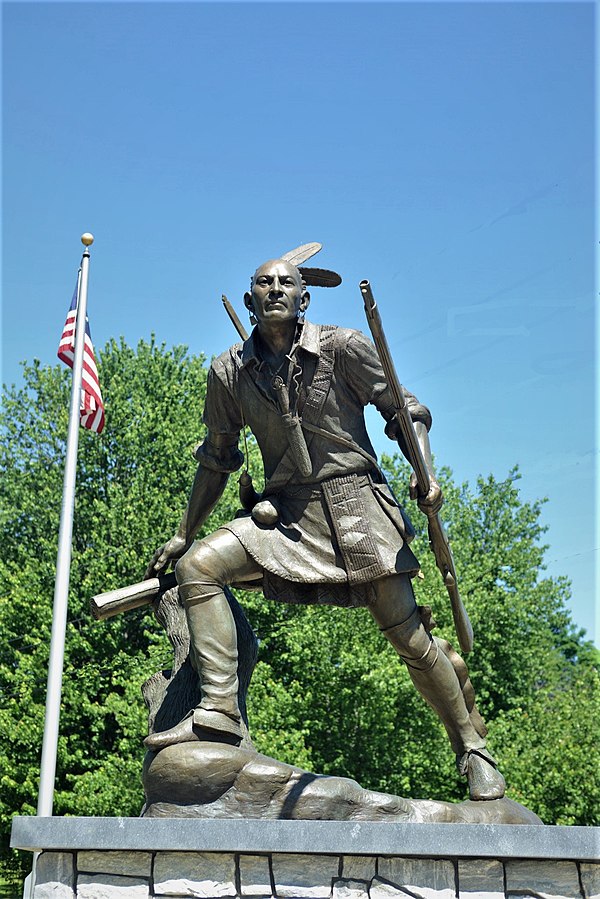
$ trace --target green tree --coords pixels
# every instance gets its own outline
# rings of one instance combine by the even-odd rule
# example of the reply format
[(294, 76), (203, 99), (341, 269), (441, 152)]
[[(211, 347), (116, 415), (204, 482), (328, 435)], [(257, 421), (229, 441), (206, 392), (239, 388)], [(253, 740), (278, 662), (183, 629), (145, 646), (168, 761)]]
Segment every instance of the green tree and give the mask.
[[(140, 776), (146, 720), (139, 685), (154, 671), (170, 665), (170, 647), (152, 616), (143, 609), (97, 624), (87, 608), (90, 595), (139, 580), (154, 549), (173, 533), (185, 505), (195, 466), (191, 451), (203, 433), (201, 414), (207, 375), (204, 358), (190, 356), (184, 348), (141, 342), (136, 349), (111, 340), (99, 357), (108, 424), (101, 437), (81, 431), (55, 805), (56, 814), (138, 814), (143, 801)], [(598, 741), (598, 655), (572, 624), (566, 609), (568, 581), (544, 577), (540, 505), (520, 501), (515, 470), (504, 480), (480, 479), (474, 489), (454, 484), (450, 471), (441, 471), (448, 525), (462, 588), (475, 629), (477, 646), (468, 660), (481, 709), (491, 728), (490, 743), (508, 777), (511, 794), (550, 822), (599, 823), (600, 786), (592, 773)], [(397, 658), (365, 611), (266, 603), (259, 593), (247, 593), (241, 598), (262, 645), (251, 688), (249, 721), (259, 750), (316, 771), (353, 776), (365, 786), (409, 796), (460, 799), (465, 796), (443, 729), (415, 691)], [(23, 387), (6, 389), (0, 426), (0, 535), (4, 552), (0, 561), (0, 733), (0, 823), (5, 844), (13, 813), (35, 813), (70, 386), (66, 368), (25, 365)], [(414, 544), (425, 578), (416, 582), (419, 603), (432, 605), (440, 634), (455, 643), (447, 598), (427, 545), (423, 518), (407, 497), (408, 469), (397, 456), (384, 460), (388, 477), (420, 530)], [(202, 530), (208, 533), (237, 509), (236, 478), (231, 478), (222, 501)], [(255, 475), (261, 476), (256, 447), (249, 442)]]
[[(448, 470), (439, 472), (446, 499), (443, 516), (448, 523), (461, 585), (476, 635), (474, 652), (467, 659), (481, 710), (490, 729), (489, 743), (509, 781), (509, 795), (533, 809), (547, 822), (589, 824), (600, 821), (600, 791), (594, 771), (597, 767), (599, 738), (598, 653), (572, 625), (566, 606), (570, 590), (567, 580), (544, 577), (540, 503), (526, 504), (519, 499), (517, 469), (501, 482), (492, 477), (479, 479), (475, 490), (454, 484)], [(459, 800), (466, 797), (465, 782), (458, 777), (443, 728), (415, 691), (403, 667), (364, 609), (349, 611), (322, 607), (281, 612), (264, 635), (262, 666), (254, 677), (287, 690), (287, 708), (292, 709), (314, 770), (355, 776), (364, 786), (414, 797)], [(413, 545), (425, 575), (414, 584), (418, 602), (432, 607), (437, 624), (435, 632), (456, 645), (448, 599), (427, 544), (426, 521), (408, 497), (409, 468), (397, 456), (383, 461), (390, 481), (419, 531)], [(251, 721), (268, 721), (269, 707), (255, 692), (250, 696)], [(298, 733), (287, 720), (285, 733)], [(547, 727), (542, 726), (546, 715), (553, 717)]]
[[(135, 350), (112, 340), (100, 355), (100, 368), (109, 424), (101, 436), (80, 431), (73, 546), (55, 802), (56, 814), (138, 814), (143, 801), (140, 776), (146, 716), (139, 685), (154, 671), (170, 665), (170, 646), (151, 616), (142, 610), (101, 623), (94, 622), (87, 606), (91, 595), (140, 580), (152, 552), (175, 528), (184, 509), (195, 466), (191, 450), (202, 436), (201, 414), (207, 373), (203, 357), (190, 357), (185, 350), (141, 342)], [(0, 649), (0, 784), (0, 818), (4, 844), (13, 813), (35, 813), (44, 712), (54, 581), (71, 376), (64, 366), (42, 367), (36, 362), (24, 367), (24, 388), (5, 390), (1, 423), (0, 455), (1, 495), (0, 623), (3, 640)], [(223, 508), (233, 514), (234, 484), (223, 500)]]

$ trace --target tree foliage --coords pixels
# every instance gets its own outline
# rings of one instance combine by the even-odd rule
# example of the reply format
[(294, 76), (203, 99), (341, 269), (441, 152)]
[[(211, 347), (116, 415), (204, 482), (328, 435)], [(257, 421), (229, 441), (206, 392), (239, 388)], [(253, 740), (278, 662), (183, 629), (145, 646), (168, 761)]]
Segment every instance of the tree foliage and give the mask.
[[(58, 814), (137, 815), (142, 803), (140, 776), (146, 718), (140, 691), (140, 683), (154, 671), (170, 664), (170, 646), (151, 616), (144, 609), (100, 624), (94, 621), (87, 605), (91, 595), (140, 580), (153, 549), (178, 525), (195, 468), (191, 450), (202, 435), (201, 411), (206, 379), (204, 359), (190, 357), (182, 347), (171, 349), (142, 341), (136, 350), (112, 341), (100, 355), (100, 369), (109, 422), (102, 436), (80, 431), (69, 606), (54, 811)], [(11, 815), (35, 813), (45, 703), (54, 582), (71, 377), (64, 366), (42, 367), (36, 363), (24, 367), (24, 388), (5, 390), (0, 437), (1, 505), (0, 616), (3, 638), (0, 650), (0, 778), (0, 816), (5, 840)], [(224, 508), (233, 511), (233, 484), (224, 500)]]
[[(100, 624), (93, 620), (87, 606), (91, 595), (139, 580), (155, 547), (174, 532), (185, 505), (195, 466), (191, 451), (202, 435), (201, 414), (207, 372), (203, 358), (190, 356), (184, 348), (141, 342), (136, 349), (111, 340), (99, 357), (108, 424), (101, 437), (81, 431), (55, 805), (55, 814), (138, 815), (143, 800), (140, 775), (146, 720), (139, 687), (147, 676), (170, 663), (170, 648), (153, 617), (142, 609)], [(477, 644), (468, 661), (481, 710), (490, 726), (490, 745), (506, 773), (511, 795), (539, 813), (549, 823), (600, 824), (600, 786), (594, 773), (599, 737), (598, 654), (573, 626), (566, 608), (569, 581), (544, 577), (540, 505), (519, 500), (516, 469), (503, 481), (482, 477), (473, 488), (455, 484), (449, 471), (440, 472), (446, 499), (444, 512)], [(241, 597), (262, 645), (250, 693), (250, 724), (259, 750), (316, 771), (352, 776), (368, 787), (414, 797), (465, 798), (443, 729), (417, 693), (367, 611), (268, 604), (259, 593)], [(0, 648), (0, 818), (5, 840), (12, 814), (34, 813), (36, 805), (70, 385), (69, 373), (62, 367), (42, 367), (36, 362), (24, 367), (24, 388), (5, 390), (0, 437), (1, 507), (0, 616), (3, 638)], [(448, 602), (428, 547), (422, 517), (407, 497), (408, 468), (397, 456), (384, 460), (388, 477), (420, 530), (414, 543), (425, 577), (416, 584), (419, 602), (433, 606), (439, 633), (454, 643)], [(234, 515), (237, 503), (234, 477), (203, 532)], [(251, 443), (253, 466), (258, 470), (258, 453)]]

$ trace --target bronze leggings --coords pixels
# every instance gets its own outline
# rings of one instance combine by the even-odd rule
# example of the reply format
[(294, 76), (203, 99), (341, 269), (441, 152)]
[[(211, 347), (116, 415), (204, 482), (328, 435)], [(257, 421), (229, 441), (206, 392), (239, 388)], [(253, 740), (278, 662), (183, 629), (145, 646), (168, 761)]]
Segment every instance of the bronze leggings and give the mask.
[[(227, 585), (255, 580), (261, 577), (262, 570), (236, 537), (226, 529), (219, 529), (213, 534), (195, 543), (176, 565), (176, 573), (181, 595), (185, 604), (191, 638), (193, 662), (202, 679), (202, 706), (237, 716), (237, 646), (235, 624), (222, 588)], [(377, 599), (368, 607), (378, 626), (407, 666), (410, 676), (418, 691), (436, 712), (444, 725), (455, 753), (460, 756), (467, 750), (485, 747), (485, 741), (474, 728), (467, 709), (458, 677), (451, 662), (423, 625), (416, 603), (410, 578), (404, 573), (373, 581)]]

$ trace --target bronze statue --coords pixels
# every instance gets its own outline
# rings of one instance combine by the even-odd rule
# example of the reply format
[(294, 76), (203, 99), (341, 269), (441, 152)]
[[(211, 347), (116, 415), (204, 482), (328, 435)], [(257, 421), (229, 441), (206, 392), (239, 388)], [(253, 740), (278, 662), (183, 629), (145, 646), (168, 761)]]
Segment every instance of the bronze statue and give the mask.
[[(410, 580), (420, 568), (409, 544), (415, 532), (382, 475), (366, 430), (363, 409), (372, 402), (386, 421), (386, 432), (404, 448), (393, 398), (373, 344), (358, 331), (309, 323), (304, 319), (310, 300), (307, 285), (333, 286), (341, 280), (333, 273), (297, 266), (307, 255), (292, 254), (263, 263), (256, 271), (244, 299), (254, 328), (249, 338), (213, 360), (209, 373), (205, 409), (206, 438), (196, 451), (198, 466), (187, 507), (177, 533), (153, 555), (145, 577), (157, 577), (176, 561), (175, 571), (189, 626), (192, 661), (202, 680), (201, 700), (175, 727), (149, 735), (145, 744), (153, 750), (206, 739), (206, 734), (233, 745), (242, 735), (238, 695), (238, 653), (235, 621), (225, 591), (228, 586), (260, 585), (267, 599), (301, 603), (325, 603), (348, 607), (367, 606), (376, 623), (407, 666), (414, 685), (444, 723), (461, 772), (467, 776), (471, 800), (496, 799), (504, 795), (505, 781), (485, 746), (486, 729), (474, 703), (472, 688), (462, 659), (445, 642), (429, 634), (427, 609), (417, 606)], [(197, 542), (193, 538), (219, 500), (230, 474), (241, 468), (244, 458), (237, 445), (244, 427), (252, 429), (263, 457), (266, 487), (260, 498), (244, 490), (248, 512)], [(430, 412), (411, 393), (402, 391), (429, 476), (428, 494), (420, 496), (416, 481), (411, 488), (421, 508), (432, 517), (443, 501), (433, 472), (429, 442)]]

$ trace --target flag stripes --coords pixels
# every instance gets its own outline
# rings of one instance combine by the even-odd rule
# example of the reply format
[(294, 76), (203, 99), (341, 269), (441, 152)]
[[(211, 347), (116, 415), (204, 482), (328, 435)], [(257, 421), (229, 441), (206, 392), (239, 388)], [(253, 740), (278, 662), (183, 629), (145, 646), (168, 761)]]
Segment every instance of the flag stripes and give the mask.
[[(86, 322), (84, 348), (80, 404), (80, 425), (99, 434), (103, 429), (105, 421), (105, 415), (94, 351), (89, 324), (89, 320), (86, 315)], [(73, 369), (79, 278), (78, 280), (60, 340), (57, 354), (59, 359)]]

